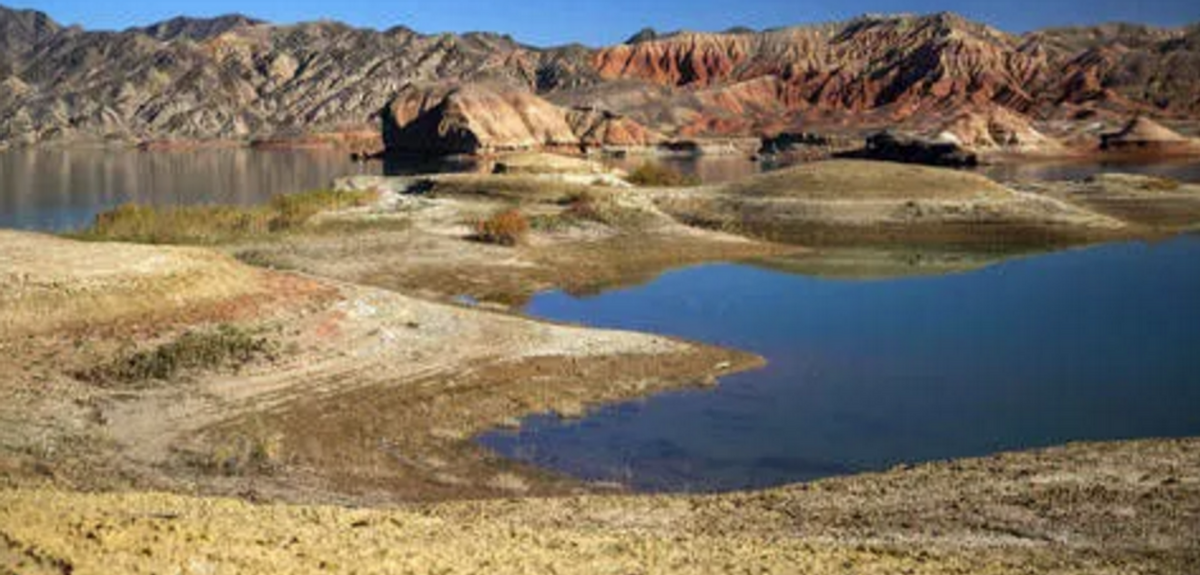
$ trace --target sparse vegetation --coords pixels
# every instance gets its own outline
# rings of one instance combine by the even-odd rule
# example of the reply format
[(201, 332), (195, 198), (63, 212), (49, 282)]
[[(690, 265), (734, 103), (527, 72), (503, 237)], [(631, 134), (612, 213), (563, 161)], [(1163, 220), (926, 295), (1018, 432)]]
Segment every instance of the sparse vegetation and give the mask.
[(474, 239), (482, 242), (508, 246), (514, 246), (522, 244), (525, 240), (530, 229), (530, 224), (527, 218), (518, 210), (514, 208), (510, 208), (498, 212), (488, 218), (476, 222)]
[(114, 361), (77, 373), (78, 379), (102, 385), (138, 384), (155, 380), (169, 381), (188, 371), (206, 370), (228, 368), (236, 369), (260, 358), (270, 356), (276, 347), (268, 340), (236, 327), (223, 325), (214, 330), (188, 332), (173, 341), (161, 345), (153, 349), (126, 353)]
[(103, 241), (127, 241), (157, 244), (212, 244), (287, 232), (302, 228), (320, 212), (368, 205), (378, 199), (378, 192), (370, 191), (343, 192), (323, 190), (302, 193), (277, 195), (265, 206), (244, 207), (232, 206), (191, 206), (163, 208), (133, 204), (126, 204), (98, 215), (92, 226), (75, 235), (76, 239)]
[(684, 174), (676, 169), (661, 163), (653, 162), (644, 162), (628, 176), (627, 181), (635, 185), (649, 187), (683, 187), (700, 185), (698, 177)]
[(645, 223), (649, 216), (645, 211), (621, 205), (609, 195), (602, 196), (585, 191), (568, 197), (563, 201), (564, 209), (559, 213), (535, 216), (531, 220), (531, 226), (535, 229), (543, 231), (557, 231), (586, 222), (594, 222), (617, 228), (631, 228)]

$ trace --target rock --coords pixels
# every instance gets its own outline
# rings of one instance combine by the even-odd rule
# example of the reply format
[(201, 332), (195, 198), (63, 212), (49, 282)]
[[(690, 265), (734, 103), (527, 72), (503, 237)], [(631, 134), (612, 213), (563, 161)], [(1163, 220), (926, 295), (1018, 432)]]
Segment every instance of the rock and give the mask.
[(890, 132), (881, 132), (868, 137), (864, 150), (842, 155), (846, 157), (857, 157), (896, 162), (948, 167), (970, 167), (978, 165), (978, 159), (975, 154), (952, 142), (941, 142), (909, 136), (898, 135)]
[(529, 92), (496, 84), (438, 85), (409, 84), (402, 89), (383, 114), (383, 136), (388, 153), (411, 153), (435, 155), (476, 154), (561, 148), (578, 148), (580, 141), (568, 123), (566, 111)]

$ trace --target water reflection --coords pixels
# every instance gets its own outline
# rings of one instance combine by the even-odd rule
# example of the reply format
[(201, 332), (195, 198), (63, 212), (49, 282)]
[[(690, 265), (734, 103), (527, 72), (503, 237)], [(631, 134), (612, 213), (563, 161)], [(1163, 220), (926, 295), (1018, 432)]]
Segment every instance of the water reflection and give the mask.
[(353, 164), (344, 153), (312, 151), (259, 151), (244, 149), (217, 149), (170, 152), (142, 152), (133, 150), (63, 149), (59, 150), (19, 150), (0, 152), (0, 227), (57, 231), (73, 229), (89, 224), (97, 213), (128, 202), (156, 205), (226, 204), (249, 205), (264, 202), (273, 195), (313, 189), (329, 185), (333, 178), (362, 171), (379, 171), (378, 166)]
[(745, 263), (767, 269), (817, 278), (864, 281), (947, 275), (975, 271), (1015, 258), (1030, 256), (1046, 252), (1039, 249), (997, 249), (985, 251), (932, 246), (868, 246), (843, 248), (833, 247), (816, 249), (810, 252), (764, 258)]
[(1200, 182), (1200, 161), (1192, 160), (1168, 160), (1152, 162), (1138, 161), (1071, 161), (1055, 162), (1051, 161), (1037, 162), (1012, 163), (984, 166), (978, 169), (981, 173), (999, 181), (1038, 180), (1060, 181), (1065, 180), (1079, 180), (1103, 173), (1129, 173), (1165, 177), (1184, 182)]

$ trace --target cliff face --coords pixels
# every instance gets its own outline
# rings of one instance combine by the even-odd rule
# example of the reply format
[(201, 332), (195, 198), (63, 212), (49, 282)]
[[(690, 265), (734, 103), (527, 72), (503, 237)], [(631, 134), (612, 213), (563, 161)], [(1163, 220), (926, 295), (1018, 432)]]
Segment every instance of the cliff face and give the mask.
[(815, 122), (848, 126), (926, 121), (937, 125), (967, 109), (1002, 108), (1032, 120), (1139, 114), (1176, 119), (1200, 119), (1200, 27), (1172, 30), (1130, 25), (1048, 30), (1017, 37), (950, 14), (861, 18), (844, 23), (760, 32), (640, 34), (627, 44), (594, 50), (579, 46), (537, 50), (496, 34), (423, 35), (401, 27), (378, 32), (325, 21), (279, 27), (236, 15), (206, 20), (181, 18), (120, 32), (91, 32), (59, 26), (43, 13), (0, 9), (0, 144), (95, 140), (288, 138), (317, 132), (357, 131), (377, 127), (381, 112), (409, 83), (480, 82), (531, 92), (560, 105), (581, 106), (615, 114), (649, 130), (633, 135), (625, 120), (600, 126), (615, 139), (639, 140), (653, 136), (740, 135), (773, 132)]

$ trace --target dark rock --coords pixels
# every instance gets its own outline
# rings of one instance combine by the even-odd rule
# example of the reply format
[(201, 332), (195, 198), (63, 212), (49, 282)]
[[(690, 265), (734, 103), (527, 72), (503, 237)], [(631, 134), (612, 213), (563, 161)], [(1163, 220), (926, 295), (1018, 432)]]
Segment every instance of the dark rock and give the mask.
[(840, 157), (847, 157), (947, 167), (973, 167), (979, 164), (977, 155), (954, 143), (936, 142), (910, 136), (904, 136), (885, 131), (867, 137), (865, 147), (861, 150), (839, 154)]

